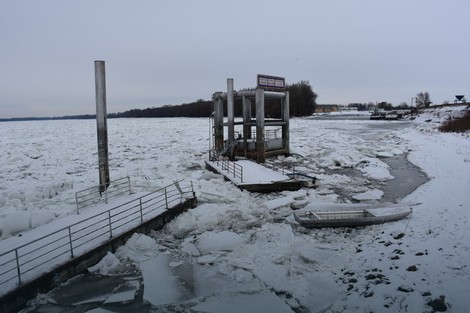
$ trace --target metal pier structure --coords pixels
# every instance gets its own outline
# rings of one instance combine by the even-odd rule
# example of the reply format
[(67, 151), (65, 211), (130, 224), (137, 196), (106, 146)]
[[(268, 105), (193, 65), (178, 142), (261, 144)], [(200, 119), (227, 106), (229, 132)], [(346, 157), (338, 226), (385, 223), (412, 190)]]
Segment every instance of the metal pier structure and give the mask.
[[(241, 189), (253, 192), (272, 192), (286, 190), (298, 190), (303, 186), (308, 178), (303, 177), (299, 179), (286, 173), (277, 172), (262, 165), (266, 163), (266, 159), (278, 155), (289, 155), (289, 93), (285, 88), (285, 79), (281, 77), (264, 75), (257, 75), (257, 88), (238, 91), (234, 90), (234, 83), (232, 78), (227, 79), (227, 92), (217, 92), (213, 94), (214, 111), (210, 120), (210, 144), (209, 159), (206, 163), (206, 168), (222, 175)], [(277, 112), (277, 118), (267, 117), (265, 113), (266, 100)], [(236, 106), (242, 117), (235, 119)]]
[(21, 237), (14, 237), (0, 241), (0, 299), (0, 313), (18, 312), (27, 302), (39, 293), (48, 291), (68, 279), (85, 271), (104, 257), (108, 251), (114, 251), (123, 244), (135, 233), (148, 233), (152, 230), (159, 229), (178, 215), (190, 208), (196, 207), (197, 200), (191, 181), (179, 181), (170, 185), (145, 195), (139, 195), (133, 199), (128, 195), (127, 202), (116, 205), (120, 199), (114, 199), (112, 203), (80, 210), (80, 214), (72, 215), (28, 231), (24, 232)]
[[(264, 163), (267, 157), (283, 154), (289, 154), (289, 92), (285, 90), (285, 83), (284, 78), (264, 75), (258, 75), (258, 85), (256, 89), (235, 91), (233, 79), (227, 79), (227, 93), (217, 92), (213, 94), (214, 107), (212, 133), (213, 140), (211, 150), (233, 159), (237, 156), (251, 159), (259, 163)], [(266, 118), (265, 113), (265, 100), (271, 100), (270, 104), (276, 107), (279, 118)], [(235, 121), (235, 104), (240, 105), (241, 101), (243, 119)], [(256, 116), (251, 113), (254, 107)]]

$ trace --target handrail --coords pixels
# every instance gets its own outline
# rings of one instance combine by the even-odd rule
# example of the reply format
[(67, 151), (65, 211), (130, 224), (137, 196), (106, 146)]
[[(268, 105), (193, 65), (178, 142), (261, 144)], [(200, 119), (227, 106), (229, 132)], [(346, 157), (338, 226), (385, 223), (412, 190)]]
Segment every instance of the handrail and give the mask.
[(0, 253), (0, 295), (4, 294), (25, 282), (33, 279), (38, 275), (52, 270), (55, 266), (84, 253), (114, 237), (123, 233), (131, 227), (137, 226), (145, 220), (153, 218), (158, 211), (163, 211), (182, 203), (186, 196), (194, 197), (194, 189), (191, 181), (189, 185), (186, 181), (178, 181), (172, 184), (135, 199), (122, 204), (55, 231), (5, 252)]
[(272, 171), (279, 172), (283, 175), (291, 175), (296, 172), (295, 169), (295, 164), (291, 164), (293, 165), (290, 167), (287, 166), (288, 163), (284, 161), (282, 161), (280, 165), (275, 163), (267, 164), (268, 163), (261, 164), (263, 165), (267, 168), (271, 169)]
[(225, 144), (217, 148), (215, 147), (209, 150), (209, 160), (216, 163), (218, 165), (216, 166), (221, 166), (222, 170), (226, 170), (229, 174), (233, 174), (234, 179), (235, 178), (239, 178), (241, 183), (243, 183), (243, 167), (239, 164), (230, 160), (226, 157), (221, 156), (220, 152), (226, 148), (226, 143), (223, 143)]
[(239, 178), (241, 183), (243, 183), (243, 168), (240, 164), (236, 163), (225, 158), (223, 159), (217, 159), (213, 162), (215, 162), (217, 166), (221, 166), (221, 169), (227, 171), (227, 173), (232, 174), (234, 178)]
[[(277, 134), (282, 130), (280, 129), (269, 129), (265, 130), (265, 140), (267, 141), (282, 138)], [(257, 133), (256, 131), (252, 131), (251, 134), (251, 139), (256, 140)]]
[(108, 203), (108, 199), (118, 196), (122, 195), (128, 192), (130, 194), (132, 193), (131, 188), (130, 180), (129, 175), (112, 181), (108, 186), (105, 184), (88, 188), (77, 192), (75, 194), (77, 213), (78, 215), (80, 209), (84, 208), (89, 206), (100, 202), (104, 200), (105, 203)]

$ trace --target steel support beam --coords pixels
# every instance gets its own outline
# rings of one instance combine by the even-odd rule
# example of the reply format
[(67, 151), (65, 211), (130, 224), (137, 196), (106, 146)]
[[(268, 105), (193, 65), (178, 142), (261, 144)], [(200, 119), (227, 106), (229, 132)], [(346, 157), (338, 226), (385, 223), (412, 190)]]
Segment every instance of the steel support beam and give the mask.
[(289, 154), (289, 148), (290, 150), (289, 143), (289, 117), (290, 113), (289, 109), (290, 105), (289, 93), (287, 90), (285, 93), (285, 97), (281, 99), (282, 113), (282, 119), (286, 124), (282, 126), (282, 130), (283, 146), (286, 151), (287, 154)]
[(227, 106), (228, 128), (228, 142), (233, 142), (235, 138), (234, 133), (234, 85), (233, 78), (228, 78), (227, 81)]
[(258, 87), (256, 90), (256, 145), (257, 159), (258, 163), (265, 163), (266, 159), (266, 155), (265, 134), (264, 130), (265, 126), (265, 117), (264, 94), (264, 90)]

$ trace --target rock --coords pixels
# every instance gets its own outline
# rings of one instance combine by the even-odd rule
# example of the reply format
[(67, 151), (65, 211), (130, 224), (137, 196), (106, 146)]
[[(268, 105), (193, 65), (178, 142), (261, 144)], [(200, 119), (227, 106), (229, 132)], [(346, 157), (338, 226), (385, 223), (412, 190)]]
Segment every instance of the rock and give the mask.
[(441, 295), (439, 298), (432, 300), (427, 303), (427, 305), (432, 307), (434, 311), (443, 312), (447, 311), (447, 306), (445, 302), (445, 296)]
[(407, 269), (407, 271), (414, 272), (418, 271), (417, 270), (417, 269), (416, 265), (411, 265), (413, 266), (409, 266)]
[(413, 292), (414, 290), (413, 288), (408, 286), (402, 286), (404, 285), (398, 287), (398, 291), (404, 292), (406, 293)]
[(398, 240), (404, 237), (405, 234), (403, 233), (395, 233), (395, 232), (391, 234), (394, 239), (397, 240)]
[(374, 292), (373, 291), (369, 291), (364, 293), (364, 298), (372, 297), (374, 294)]
[(369, 274), (365, 277), (367, 281), (368, 280), (372, 280), (377, 278), (378, 277), (374, 274)]

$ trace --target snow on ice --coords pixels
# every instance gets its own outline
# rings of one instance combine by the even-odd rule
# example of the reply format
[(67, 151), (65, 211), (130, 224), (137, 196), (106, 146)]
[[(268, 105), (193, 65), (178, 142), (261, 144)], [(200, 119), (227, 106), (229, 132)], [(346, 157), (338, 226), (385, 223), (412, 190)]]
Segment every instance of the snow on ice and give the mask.
[[(294, 155), (279, 161), (293, 163), (305, 173), (317, 177), (320, 183), (319, 189), (269, 194), (252, 194), (238, 189), (218, 175), (204, 171), (203, 166), (207, 156), (207, 119), (117, 119), (108, 121), (111, 179), (129, 175), (134, 192), (148, 192), (183, 178), (192, 179), (198, 198), (198, 207), (179, 216), (160, 231), (146, 235), (136, 234), (123, 246), (89, 270), (96, 275), (119, 275), (119, 268), (131, 265), (139, 269), (143, 278), (143, 303), (154, 308), (167, 308), (171, 311), (226, 312), (375, 312), (387, 310), (391, 312), (433, 312), (432, 301), (440, 301), (449, 312), (465, 312), (470, 304), (469, 232), (470, 174), (470, 134), (440, 134), (435, 128), (449, 116), (457, 116), (463, 108), (437, 109), (412, 121), (385, 122), (381, 121), (309, 118), (291, 120), (291, 149)], [(5, 148), (0, 151), (2, 163), (0, 195), (0, 224), (3, 240), (15, 240), (40, 224), (46, 225), (75, 212), (74, 192), (98, 183), (95, 121), (39, 121), (0, 123), (0, 137)], [(353, 229), (306, 229), (299, 226), (292, 217), (292, 206), (304, 210), (326, 210), (381, 206), (383, 195), (382, 186), (395, 180), (383, 158), (392, 158), (403, 153), (431, 179), (403, 198), (396, 199), (397, 204), (413, 204), (412, 218), (392, 223)], [(50, 306), (55, 306), (54, 293), (41, 297)], [(91, 312), (107, 312), (103, 299)], [(130, 300), (133, 291), (123, 292), (122, 297)], [(68, 284), (80, 284), (79, 276)], [(360, 175), (350, 175), (348, 171), (359, 171)]]

